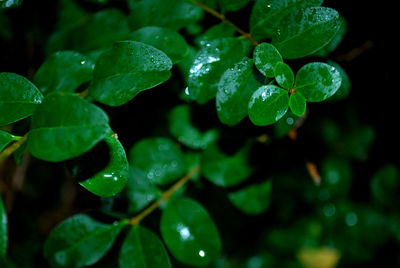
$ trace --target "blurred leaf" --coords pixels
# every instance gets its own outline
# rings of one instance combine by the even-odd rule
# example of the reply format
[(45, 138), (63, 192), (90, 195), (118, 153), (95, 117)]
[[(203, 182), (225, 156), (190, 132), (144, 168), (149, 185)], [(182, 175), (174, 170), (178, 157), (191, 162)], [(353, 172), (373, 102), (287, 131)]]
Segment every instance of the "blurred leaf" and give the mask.
[(54, 91), (73, 92), (82, 84), (91, 80), (94, 67), (94, 63), (80, 53), (72, 51), (59, 51), (49, 56), (36, 73), (34, 77), (34, 82), (44, 94)]
[(323, 2), (323, 0), (284, 0), (286, 1), (278, 0), (257, 0), (252, 10), (250, 20), (250, 27), (252, 35), (257, 39), (263, 40), (263, 39), (271, 37), (275, 34), (282, 20), (287, 16), (291, 16), (293, 12), (304, 8), (320, 6)]
[(216, 226), (205, 209), (200, 204), (193, 200), (186, 198), (176, 198), (168, 202), (161, 219), (161, 234), (168, 248), (176, 259), (187, 265), (200, 266), (206, 266), (216, 259), (221, 254), (221, 241)]
[(114, 195), (120, 192), (126, 185), (128, 180), (129, 172), (129, 166), (125, 151), (115, 134), (112, 135), (108, 134), (104, 139), (110, 149), (110, 160), (106, 167), (101, 171), (92, 177), (80, 182), (79, 184), (92, 193), (104, 197), (109, 197)]
[(13, 141), (18, 140), (18, 137), (14, 136), (7, 132), (0, 130), (0, 153), (4, 149)]
[(161, 197), (162, 191), (156, 187), (148, 178), (144, 172), (135, 167), (131, 166), (129, 170), (129, 178), (128, 183), (125, 189), (126, 196), (129, 202), (129, 212), (134, 213), (139, 211), (156, 199)]
[(1, 195), (0, 196), (0, 259), (5, 258), (7, 253), (8, 243), (8, 225), (7, 212), (4, 206)]
[(291, 94), (289, 98), (289, 106), (294, 115), (300, 116), (304, 115), (304, 114), (306, 111), (306, 99), (300, 92), (296, 92), (292, 94)]
[(338, 64), (332, 61), (328, 61), (328, 64), (332, 66), (338, 70), (341, 76), (342, 80), (340, 87), (336, 92), (330, 99), (331, 100), (340, 100), (348, 97), (351, 88), (351, 84), (350, 79), (348, 75), (344, 69)]
[(312, 62), (314, 63), (309, 63), (303, 66), (297, 73), (295, 85), (295, 89), (303, 94), (309, 102), (319, 102), (324, 100), (334, 95), (339, 88), (341, 84), (341, 76), (338, 70), (334, 67), (324, 63), (318, 62)]
[(21, 0), (4, 0), (0, 1), (0, 10), (3, 9), (9, 8), (13, 8), (17, 7), (21, 5), (23, 1)]
[(228, 196), (233, 205), (244, 213), (251, 215), (257, 215), (262, 213), (266, 211), (270, 204), (272, 188), (272, 180), (267, 181), (259, 184), (254, 184), (244, 188), (235, 192), (230, 193)]
[(144, 43), (152, 46), (162, 51), (171, 59), (174, 64), (184, 59), (189, 52), (189, 48), (184, 38), (177, 32), (167, 28), (163, 28), (154, 26), (147, 26), (129, 34), (127, 37), (128, 40), (131, 40)]
[(170, 78), (171, 74), (172, 62), (163, 52), (151, 46), (141, 43), (132, 41), (115, 42), (112, 48), (100, 56), (96, 64), (93, 75), (93, 81), (89, 88), (90, 95), (96, 100), (102, 103), (112, 106), (117, 106), (122, 105), (134, 98), (138, 93), (144, 90), (152, 88), (164, 82)]
[(222, 10), (224, 11), (222, 12), (230, 12), (239, 10), (249, 3), (251, 1), (249, 0), (234, 0), (236, 1), (228, 0), (218, 0)]
[(255, 64), (258, 70), (264, 75), (271, 78), (275, 77), (275, 67), (277, 63), (282, 61), (282, 57), (278, 50), (272, 45), (268, 43), (262, 43), (258, 45), (257, 45), (255, 49), (254, 50), (254, 58)]
[(223, 187), (227, 187), (235, 185), (240, 183), (247, 179), (251, 175), (252, 171), (248, 163), (247, 158), (247, 148), (242, 149), (233, 156), (229, 156), (222, 153), (217, 146), (216, 144), (211, 145), (203, 152), (201, 161), (202, 173), (204, 177), (216, 185)]
[(148, 0), (144, 1), (138, 0), (128, 0), (128, 3), (131, 10), (131, 14), (129, 18), (131, 26), (136, 29), (146, 26), (158, 26), (170, 28), (173, 30), (178, 30), (201, 19), (203, 13), (201, 8), (187, 1), (181, 0), (171, 0), (167, 1), (163, 0)]
[(276, 124), (274, 124), (274, 132), (277, 138), (281, 138), (287, 136), (287, 135), (290, 131), (296, 127), (296, 123), (298, 119), (299, 121), (299, 116), (297, 116), (290, 111), (288, 111), (282, 118), (278, 120)]
[(298, 258), (302, 264), (306, 268), (335, 268), (339, 261), (341, 256), (340, 252), (336, 249), (332, 248), (319, 248), (313, 249), (305, 248), (300, 250), (298, 254)]
[(169, 115), (169, 130), (172, 135), (181, 143), (193, 149), (203, 149), (213, 142), (218, 138), (219, 134), (217, 130), (212, 129), (207, 131), (203, 133), (193, 126), (190, 116), (190, 105), (179, 105), (172, 110)]
[(248, 108), (248, 103), (252, 94), (253, 94), (256, 89), (262, 85), (256, 78), (253, 72), (253, 62), (250, 58), (245, 57), (231, 68), (227, 69), (220, 79), (216, 99), (216, 103), (218, 116), (222, 123), (232, 126), (238, 124), (242, 119), (246, 117)]
[(322, 57), (326, 57), (332, 52), (336, 49), (341, 42), (347, 31), (347, 24), (345, 19), (343, 18), (345, 17), (340, 16), (339, 21), (340, 19), (340, 25), (339, 29), (329, 43), (314, 53), (318, 56)]
[(156, 234), (144, 227), (138, 226), (132, 226), (122, 246), (119, 258), (119, 268), (142, 268), (147, 267), (168, 268), (172, 267), (167, 253), (162, 243), (159, 239)]
[(37, 158), (48, 161), (63, 161), (77, 156), (89, 150), (106, 136), (109, 130), (107, 115), (98, 107), (90, 103), (73, 93), (62, 93), (54, 92), (47, 96), (35, 112), (32, 118), (31, 130), (28, 137), (28, 150)]
[(194, 59), (192, 66), (189, 72), (188, 91), (188, 97), (192, 100), (196, 100), (199, 104), (203, 104), (215, 97), (217, 90), (219, 81), (223, 73), (246, 55), (250, 43), (246, 40), (235, 38), (220, 38), (212, 41), (200, 49), (200, 50)]
[(370, 126), (360, 126), (355, 129), (349, 133), (347, 133), (344, 137), (345, 146), (346, 150), (346, 154), (350, 157), (357, 160), (365, 160), (368, 156), (368, 152), (372, 144), (375, 137), (375, 133), (374, 129)]
[(58, 6), (58, 12), (57, 17), (58, 21), (56, 25), (56, 29), (63, 31), (63, 30), (67, 30), (73, 28), (78, 25), (81, 24), (89, 18), (89, 16), (88, 12), (81, 8), (75, 0), (61, 0), (57, 2)]
[(226, 37), (233, 37), (235, 32), (235, 29), (230, 25), (226, 23), (221, 23), (213, 26), (208, 29), (203, 33), (197, 37), (195, 38), (195, 42), (198, 46), (202, 47), (205, 46), (212, 41), (216, 39), (218, 39)]
[(27, 117), (31, 115), (42, 101), (43, 96), (39, 90), (30, 81), (23, 77), (19, 75), (12, 73), (4, 73), (0, 73), (0, 126), (6, 125), (17, 121)]
[(58, 267), (82, 267), (92, 265), (101, 259), (109, 250), (112, 246), (117, 236), (126, 222), (122, 222), (110, 225), (101, 223), (96, 221), (84, 214), (78, 214), (67, 219), (54, 228), (46, 240), (44, 247), (44, 255), (53, 266)]
[(272, 124), (274, 123), (284, 116), (288, 109), (289, 101), (288, 92), (283, 89), (273, 85), (269, 85), (261, 87), (255, 91), (250, 100), (248, 108), (248, 112), (250, 119), (255, 125), (262, 126)]
[(307, 56), (315, 52), (322, 47), (329, 43), (339, 30), (341, 23), (339, 15), (336, 10), (324, 7), (310, 7), (312, 8), (300, 9), (287, 16), (282, 20), (276, 33), (273, 37), (272, 42), (285, 59), (294, 59)]
[(321, 176), (322, 178), (320, 187), (322, 191), (326, 190), (332, 198), (347, 198), (350, 190), (352, 179), (352, 171), (350, 163), (344, 159), (337, 157), (328, 157), (322, 162), (321, 167)]
[(171, 140), (164, 138), (148, 138), (140, 141), (134, 145), (129, 154), (130, 164), (135, 167), (143, 171), (151, 182), (158, 185), (164, 185), (173, 182), (185, 173), (186, 169), (184, 157), (178, 146)]
[(371, 190), (374, 201), (381, 205), (390, 206), (394, 206), (397, 202), (400, 185), (400, 174), (398, 168), (394, 165), (388, 164), (376, 171), (373, 175), (371, 182)]
[(281, 61), (278, 61), (275, 66), (274, 69), (274, 76), (278, 84), (279, 85), (288, 90), (292, 88), (294, 83), (294, 74), (290, 66), (285, 63)]

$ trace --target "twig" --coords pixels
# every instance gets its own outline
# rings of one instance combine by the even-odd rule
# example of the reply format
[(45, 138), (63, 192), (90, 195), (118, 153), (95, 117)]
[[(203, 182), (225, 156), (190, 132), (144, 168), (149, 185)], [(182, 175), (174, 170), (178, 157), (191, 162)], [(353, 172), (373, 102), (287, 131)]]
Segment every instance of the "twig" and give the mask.
[(0, 163), (1, 163), (20, 147), (23, 143), (24, 144), (27, 139), (28, 135), (28, 133), (27, 133), (15, 142), (10, 145), (0, 153)]

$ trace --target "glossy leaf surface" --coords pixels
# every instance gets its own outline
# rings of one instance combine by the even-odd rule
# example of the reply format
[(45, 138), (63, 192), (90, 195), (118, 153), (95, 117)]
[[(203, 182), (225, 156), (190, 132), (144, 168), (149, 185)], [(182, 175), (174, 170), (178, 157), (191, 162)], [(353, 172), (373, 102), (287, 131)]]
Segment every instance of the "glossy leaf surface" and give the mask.
[(288, 109), (289, 101), (288, 92), (276, 86), (271, 85), (267, 85), (259, 88), (252, 96), (249, 103), (248, 109), (248, 113), (251, 121), (256, 125), (262, 126), (272, 124), (279, 120), (286, 113)]
[(270, 203), (272, 188), (272, 182), (273, 181), (269, 180), (260, 184), (255, 184), (247, 187), (235, 192), (229, 194), (228, 196), (230, 200), (238, 209), (247, 214), (251, 215), (255, 215), (260, 214), (268, 209)]
[(277, 62), (274, 69), (275, 78), (278, 84), (284, 88), (289, 90), (293, 87), (294, 81), (294, 74), (290, 66), (283, 62)]
[(251, 33), (258, 39), (264, 39), (272, 36), (276, 33), (279, 26), (281, 22), (286, 16), (290, 15), (294, 12), (303, 8), (320, 6), (324, 0), (257, 0), (253, 7), (250, 19), (250, 23)]
[(148, 0), (144, 1), (138, 0), (129, 0), (128, 3), (131, 10), (130, 21), (131, 26), (136, 29), (146, 26), (158, 26), (170, 28), (174, 30), (178, 30), (185, 26), (197, 21), (202, 18), (202, 10), (188, 1), (180, 0), (171, 0), (167, 1), (163, 0)]
[(172, 267), (167, 253), (162, 243), (155, 233), (144, 227), (138, 225), (131, 228), (122, 246), (119, 257), (119, 268), (149, 268), (153, 267), (162, 268), (168, 268)]
[(44, 247), (44, 255), (53, 266), (58, 267), (83, 267), (92, 265), (101, 259), (106, 254), (113, 244), (114, 241), (121, 230), (125, 223), (112, 224), (110, 225), (101, 223), (84, 214), (77, 214), (72, 217), (67, 219), (54, 228), (46, 240)]
[(339, 29), (329, 43), (317, 51), (316, 52), (315, 54), (318, 56), (322, 57), (326, 57), (336, 49), (343, 39), (347, 31), (347, 24), (345, 19), (343, 18), (345, 17), (340, 16), (340, 25)]
[(54, 91), (73, 92), (82, 84), (91, 80), (94, 67), (94, 63), (85, 56), (77, 52), (71, 51), (59, 51), (49, 56), (36, 73), (34, 77), (34, 82), (44, 94)]
[(328, 64), (332, 66), (338, 70), (341, 76), (341, 84), (339, 88), (336, 92), (330, 99), (331, 100), (339, 100), (347, 98), (350, 92), (351, 86), (351, 82), (349, 77), (347, 73), (340, 65), (335, 62), (331, 61), (328, 61)]
[(109, 197), (114, 195), (120, 192), (126, 185), (128, 180), (129, 172), (129, 166), (125, 151), (123, 147), (115, 134), (112, 135), (108, 134), (104, 139), (108, 146), (110, 150), (110, 160), (106, 167), (101, 171), (90, 178), (79, 183), (86, 189), (94, 194), (104, 197)]
[(7, 212), (4, 206), (3, 201), (1, 195), (0, 196), (0, 258), (5, 257), (6, 255), (7, 250), (8, 246), (8, 225)]
[(342, 79), (339, 71), (334, 67), (324, 63), (317, 62), (313, 62), (305, 65), (299, 70), (296, 76), (295, 87), (296, 90), (302, 93), (309, 102), (319, 102), (324, 100), (332, 96), (340, 87)]
[(186, 170), (184, 157), (178, 146), (171, 140), (164, 138), (149, 138), (140, 141), (134, 145), (130, 152), (130, 164), (143, 171), (151, 182), (162, 185), (170, 183), (182, 176)]
[(78, 96), (71, 93), (62, 93), (54, 92), (46, 97), (43, 102), (38, 108), (32, 118), (31, 130), (28, 137), (28, 150), (36, 157), (48, 161), (63, 161), (77, 156), (89, 150), (97, 143), (104, 138), (109, 129), (107, 116), (101, 109)]
[(263, 43), (255, 47), (254, 54), (254, 58), (255, 64), (259, 71), (267, 77), (271, 77), (269, 78), (275, 77), (275, 66), (276, 66), (278, 62), (282, 62), (282, 57), (277, 49), (272, 45), (268, 43)]
[(16, 137), (12, 135), (7, 132), (0, 130), (0, 153), (4, 149), (13, 141), (17, 140), (17, 137)]
[(167, 28), (158, 27), (154, 26), (147, 26), (129, 34), (126, 39), (144, 43), (152, 46), (162, 51), (171, 59), (174, 64), (184, 59), (189, 52), (189, 48), (184, 38), (177, 32)]
[(190, 99), (195, 100), (200, 104), (203, 104), (215, 97), (217, 90), (220, 78), (225, 71), (230, 67), (231, 67), (245, 56), (250, 43), (248, 41), (235, 38), (221, 38), (210, 42), (199, 51), (194, 60), (189, 72), (188, 89), (188, 95)]
[(43, 96), (39, 90), (30, 81), (23, 77), (19, 75), (12, 73), (6, 73), (2, 72), (4, 73), (0, 73), (0, 126), (6, 125), (27, 117), (31, 115), (37, 107), (42, 101)]
[(129, 211), (133, 213), (139, 211), (145, 207), (151, 202), (161, 196), (162, 193), (161, 190), (156, 187), (148, 178), (144, 172), (135, 167), (131, 166), (129, 170), (129, 178), (128, 183), (125, 189), (125, 194), (129, 202)]
[(219, 134), (217, 130), (212, 129), (205, 132), (202, 132), (199, 130), (192, 124), (190, 116), (190, 105), (181, 105), (176, 107), (170, 112), (169, 119), (169, 129), (171, 134), (181, 143), (193, 149), (203, 149), (213, 142), (218, 138)]
[(226, 23), (221, 23), (211, 27), (206, 31), (200, 35), (195, 39), (195, 43), (200, 47), (205, 46), (212, 41), (216, 39), (227, 37), (233, 37), (235, 32), (234, 28), (230, 25)]
[(232, 126), (238, 124), (247, 114), (249, 99), (256, 89), (262, 85), (256, 78), (253, 72), (253, 60), (245, 57), (243, 60), (237, 63), (231, 68), (228, 69), (222, 76), (220, 81), (219, 81), (216, 99), (216, 105), (219, 119), (225, 124)]
[(105, 104), (112, 106), (118, 106), (124, 104), (133, 98), (141, 91), (152, 88), (166, 81), (171, 75), (170, 70), (172, 67), (172, 62), (165, 53), (151, 46), (141, 43), (132, 41), (115, 42), (112, 48), (100, 56), (96, 64), (93, 75), (93, 82), (89, 88), (90, 95), (96, 100)]
[(252, 170), (249, 165), (247, 161), (247, 155), (245, 151), (238, 151), (235, 155), (231, 156), (226, 155), (220, 151), (216, 145), (211, 145), (203, 152), (201, 161), (202, 173), (204, 177), (216, 185), (224, 187), (232, 186), (240, 183), (247, 179), (251, 174)]
[(300, 92), (296, 92), (292, 94), (291, 94), (289, 98), (289, 106), (291, 110), (293, 113), (294, 114), (298, 116), (302, 116), (306, 111), (306, 99)]
[(198, 203), (193, 200), (185, 198), (177, 198), (168, 202), (167, 206), (163, 212), (161, 220), (161, 234), (168, 248), (174, 257), (181, 262), (187, 265), (197, 266), (201, 267), (209, 264), (219, 256), (221, 252), (221, 243), (217, 228), (206, 210)]
[(335, 35), (339, 29), (341, 24), (339, 15), (336, 10), (324, 7), (311, 7), (313, 8), (300, 9), (286, 17), (281, 23), (276, 35), (273, 36), (272, 42), (277, 48), (285, 59), (294, 59), (308, 56), (329, 43), (329, 42)]

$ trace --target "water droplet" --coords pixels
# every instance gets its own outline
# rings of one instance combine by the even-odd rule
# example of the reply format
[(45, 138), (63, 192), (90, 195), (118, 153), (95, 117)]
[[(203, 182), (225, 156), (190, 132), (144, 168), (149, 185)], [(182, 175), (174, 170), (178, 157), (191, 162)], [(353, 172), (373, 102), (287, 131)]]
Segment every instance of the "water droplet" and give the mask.
[(189, 89), (190, 88), (186, 87), (184, 92), (186, 93), (184, 94), (189, 96), (190, 94)]
[(201, 257), (205, 257), (205, 252), (202, 250), (199, 251), (199, 256)]
[(81, 65), (82, 63), (82, 65), (86, 63), (85, 59), (84, 61), (83, 59), (80, 63)]
[(289, 125), (293, 125), (294, 123), (294, 119), (290, 117), (289, 116), (286, 120), (286, 123)]

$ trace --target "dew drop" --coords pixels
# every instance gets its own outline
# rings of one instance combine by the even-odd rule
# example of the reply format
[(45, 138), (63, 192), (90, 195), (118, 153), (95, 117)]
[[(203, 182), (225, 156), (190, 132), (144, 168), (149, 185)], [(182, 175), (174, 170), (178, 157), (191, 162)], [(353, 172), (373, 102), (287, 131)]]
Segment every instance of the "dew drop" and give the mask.
[(202, 250), (199, 251), (199, 256), (201, 257), (205, 257), (205, 252)]

